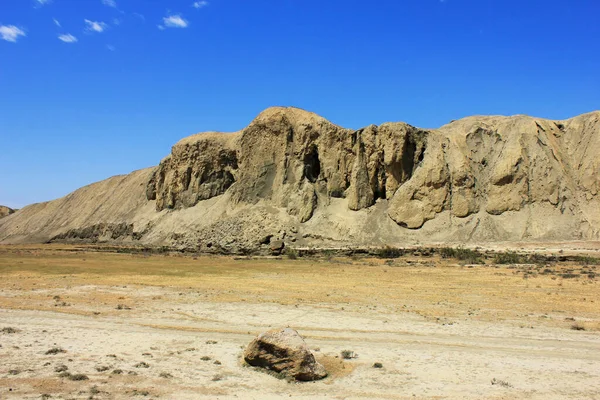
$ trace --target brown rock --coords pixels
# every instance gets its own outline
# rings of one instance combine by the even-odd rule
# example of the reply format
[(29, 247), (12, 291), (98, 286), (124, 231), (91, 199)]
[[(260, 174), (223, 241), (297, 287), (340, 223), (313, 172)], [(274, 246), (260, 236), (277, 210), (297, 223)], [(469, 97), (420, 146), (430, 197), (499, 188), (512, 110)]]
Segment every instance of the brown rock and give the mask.
[(272, 240), (269, 245), (269, 250), (270, 248), (272, 254), (276, 255), (280, 255), (282, 252), (285, 246), (285, 244), (283, 240)]
[(302, 337), (294, 330), (290, 328), (272, 330), (262, 333), (249, 344), (244, 353), (244, 360), (250, 365), (263, 368), (283, 374), (288, 377), (301, 381), (310, 381), (322, 379), (327, 376), (327, 372), (323, 366), (317, 362)]

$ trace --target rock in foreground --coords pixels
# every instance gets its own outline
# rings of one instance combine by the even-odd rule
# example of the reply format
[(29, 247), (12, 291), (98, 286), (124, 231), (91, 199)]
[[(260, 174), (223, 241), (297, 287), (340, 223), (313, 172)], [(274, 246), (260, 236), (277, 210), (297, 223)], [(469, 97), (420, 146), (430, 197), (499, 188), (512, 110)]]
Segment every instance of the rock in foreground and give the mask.
[(327, 376), (327, 372), (323, 366), (317, 362), (302, 337), (294, 330), (289, 328), (268, 331), (261, 334), (249, 344), (244, 353), (244, 359), (248, 364), (281, 373), (288, 377), (301, 381), (310, 381), (322, 379)]

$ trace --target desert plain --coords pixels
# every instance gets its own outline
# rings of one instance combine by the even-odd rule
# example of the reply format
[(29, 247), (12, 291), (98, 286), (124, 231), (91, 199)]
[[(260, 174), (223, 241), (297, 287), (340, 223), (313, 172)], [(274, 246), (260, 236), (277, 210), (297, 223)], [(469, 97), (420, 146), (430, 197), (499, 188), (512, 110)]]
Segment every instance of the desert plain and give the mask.
[[(421, 255), (409, 253), (393, 258), (364, 255), (342, 256), (324, 251), (313, 256), (249, 257), (170, 253), (156, 254), (67, 244), (0, 246), (0, 399), (122, 399), (137, 398), (188, 399), (275, 399), (279, 398), (332, 399), (463, 399), (600, 399), (600, 297), (594, 243), (586, 242), (586, 255), (564, 261), (517, 264), (502, 263), (489, 254), (482, 265), (437, 253)], [(241, 357), (244, 347), (260, 332), (279, 327), (293, 327), (303, 336), (317, 358), (330, 372), (325, 380), (307, 383), (290, 382), (245, 365)]]

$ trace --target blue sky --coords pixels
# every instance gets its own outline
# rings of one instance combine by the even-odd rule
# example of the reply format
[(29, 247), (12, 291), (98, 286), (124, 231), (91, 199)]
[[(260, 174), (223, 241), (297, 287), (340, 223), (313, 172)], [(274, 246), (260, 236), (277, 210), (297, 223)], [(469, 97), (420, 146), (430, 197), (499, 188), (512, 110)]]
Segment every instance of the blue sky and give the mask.
[(0, 0), (0, 204), (16, 207), (57, 198), (91, 182), (157, 164), (178, 139), (203, 130), (236, 131), (247, 125), (261, 110), (274, 105), (292, 105), (313, 111), (342, 126), (353, 128), (390, 121), (404, 121), (420, 127), (437, 127), (451, 120), (474, 114), (527, 114), (559, 120), (600, 108), (600, 0), (374, 0), (207, 0)]

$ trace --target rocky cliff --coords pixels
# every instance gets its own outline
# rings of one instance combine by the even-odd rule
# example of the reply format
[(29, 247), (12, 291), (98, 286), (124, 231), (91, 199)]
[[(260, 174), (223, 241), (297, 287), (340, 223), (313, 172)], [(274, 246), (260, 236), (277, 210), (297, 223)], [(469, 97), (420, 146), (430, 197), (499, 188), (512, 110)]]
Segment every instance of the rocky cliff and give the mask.
[(94, 184), (55, 201), (30, 206), (0, 221), (0, 242), (63, 240), (108, 240), (153, 244), (178, 245), (202, 249), (219, 248), (234, 251), (251, 248), (279, 239), (297, 245), (397, 245), (419, 242), (469, 242), (547, 240), (592, 240), (600, 237), (600, 206), (598, 192), (600, 185), (600, 111), (560, 122), (525, 116), (478, 116), (455, 121), (436, 130), (421, 129), (402, 123), (391, 123), (354, 130), (344, 129), (315, 114), (294, 108), (270, 108), (259, 115), (247, 128), (235, 133), (202, 133), (185, 138), (173, 146), (171, 153), (156, 167)]

